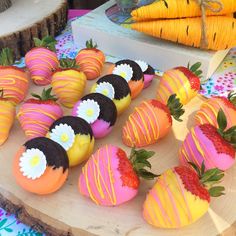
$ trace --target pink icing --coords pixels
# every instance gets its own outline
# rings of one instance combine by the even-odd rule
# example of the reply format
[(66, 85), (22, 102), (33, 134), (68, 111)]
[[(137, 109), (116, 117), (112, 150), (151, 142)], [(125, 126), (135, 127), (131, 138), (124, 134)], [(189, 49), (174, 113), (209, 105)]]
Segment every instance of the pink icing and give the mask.
[[(119, 205), (125, 202), (130, 200), (135, 197), (138, 191), (137, 189), (133, 189), (126, 186), (122, 186), (121, 176), (118, 170), (119, 160), (116, 155), (118, 148), (112, 145), (106, 145), (98, 150), (88, 161), (84, 167), (83, 166), (82, 172), (79, 178), (79, 190), (81, 194), (90, 197), (92, 193), (94, 200), (97, 204), (107, 206), (112, 206)], [(97, 171), (96, 162), (98, 166), (102, 177), (101, 179), (100, 177), (101, 191), (97, 190), (99, 175)], [(86, 183), (86, 172), (85, 170), (88, 166), (87, 172), (88, 186)], [(100, 195), (104, 192), (104, 196)], [(111, 174), (109, 176), (109, 169), (110, 171)], [(89, 190), (87, 189), (89, 185)]]
[(56, 53), (45, 48), (35, 48), (28, 52), (25, 57), (25, 61), (26, 65), (30, 72), (32, 80), (33, 80), (35, 84), (40, 85), (47, 85), (51, 83), (52, 70), (58, 68), (59, 64)]
[(40, 104), (24, 103), (21, 107), (19, 111), (17, 116), (22, 128), (24, 131), (28, 139), (31, 139), (36, 137), (45, 136), (48, 131), (49, 128), (54, 121), (63, 116), (63, 112), (60, 106), (58, 105)]
[(150, 86), (153, 79), (155, 75), (145, 74), (144, 75), (144, 88), (146, 88)]
[[(110, 123), (100, 119), (97, 119), (96, 121), (91, 124), (90, 125), (92, 129), (94, 137), (97, 138), (102, 138), (109, 134), (111, 131), (113, 127), (114, 126), (110, 126)], [(81, 100), (77, 102), (73, 108), (72, 113), (73, 116), (78, 116), (77, 113), (77, 108), (81, 102)]]
[[(221, 153), (217, 153), (217, 152), (211, 140), (210, 140), (206, 137), (198, 126), (195, 127), (191, 129), (191, 130), (184, 141), (179, 153), (179, 159), (181, 164), (187, 165), (189, 161), (193, 162), (199, 166), (201, 166), (201, 163), (204, 161), (206, 168), (207, 169), (211, 169), (216, 167), (224, 171), (228, 169), (234, 164), (235, 160), (234, 158), (233, 158), (229, 155)], [(201, 149), (204, 153), (204, 158), (202, 155), (198, 150), (194, 140), (193, 137), (193, 131), (194, 131), (196, 135), (196, 139), (197, 139), (200, 145)], [(187, 159), (183, 153), (183, 149), (187, 155)]]

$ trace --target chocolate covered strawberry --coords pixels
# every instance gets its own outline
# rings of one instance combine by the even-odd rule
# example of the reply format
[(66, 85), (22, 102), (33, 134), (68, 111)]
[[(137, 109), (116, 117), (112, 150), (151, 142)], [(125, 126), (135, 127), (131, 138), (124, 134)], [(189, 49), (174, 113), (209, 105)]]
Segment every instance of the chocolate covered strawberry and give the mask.
[(211, 197), (217, 197), (222, 195), (225, 187), (217, 186), (213, 186), (214, 184), (218, 184), (224, 175), (218, 168), (205, 171), (204, 164), (201, 169), (196, 168), (196, 172), (192, 167), (183, 166), (179, 166), (166, 170), (162, 175), (158, 177), (157, 181), (146, 197), (143, 207), (143, 218), (150, 224), (159, 228), (180, 228), (193, 223), (203, 216), (209, 208)]
[(91, 38), (90, 40), (86, 41), (86, 48), (83, 49), (79, 51), (76, 57), (76, 62), (79, 66), (81, 71), (84, 72), (88, 80), (92, 80), (98, 78), (101, 74), (105, 61), (105, 56), (103, 52), (101, 50), (97, 49), (97, 44), (94, 44)]
[(15, 106), (13, 102), (8, 99), (4, 98), (3, 90), (0, 90), (0, 145), (2, 145), (7, 139), (9, 135), (10, 130), (14, 122), (15, 118)]
[(205, 124), (209, 123), (218, 128), (217, 117), (218, 111), (219, 113), (220, 108), (222, 109), (227, 119), (227, 127), (228, 129), (233, 126), (236, 126), (236, 92), (230, 92), (227, 98), (225, 97), (214, 97), (210, 98), (202, 104), (199, 110), (196, 114), (195, 116), (195, 120), (196, 124)]
[(191, 99), (197, 95), (199, 90), (200, 90), (200, 80), (199, 76), (201, 75), (202, 71), (199, 69), (201, 65), (201, 63), (197, 63), (195, 64), (189, 68), (183, 67), (177, 67), (173, 69), (171, 69), (165, 72), (161, 78), (160, 82), (157, 89), (157, 100), (161, 101), (162, 103), (166, 104), (170, 95), (175, 94), (176, 94), (182, 104), (187, 104)]
[(51, 84), (53, 91), (56, 95), (58, 97), (58, 101), (64, 106), (70, 108), (72, 108), (75, 104), (83, 95), (86, 84), (86, 77), (84, 73), (80, 71), (78, 65), (77, 67), (76, 62), (74, 59), (70, 59), (66, 58), (68, 59), (61, 59), (60, 62), (60, 69), (58, 69), (54, 72), (52, 76), (52, 80)]
[(41, 96), (36, 94), (32, 94), (33, 98), (31, 98), (24, 102), (24, 104), (20, 108), (17, 117), (28, 139), (32, 139), (32, 138), (45, 136), (53, 122), (62, 116), (63, 112), (60, 106), (56, 102), (57, 99), (51, 93), (52, 88), (46, 89), (48, 90), (43, 89)]
[(18, 68), (15, 66), (13, 66), (14, 62), (14, 57), (13, 52), (11, 49), (7, 48), (3, 48), (0, 54), (0, 89), (4, 89), (4, 98), (6, 98), (10, 100), (15, 104), (17, 104), (23, 101), (28, 91), (29, 83), (29, 79), (27, 73), (22, 69)]
[(151, 165), (148, 160), (155, 153), (142, 150), (132, 150), (130, 157), (128, 158), (125, 152), (118, 147), (111, 145), (105, 145), (96, 151), (90, 158), (82, 169), (82, 173), (80, 175), (78, 185), (80, 193), (88, 197), (98, 205), (113, 206), (119, 205), (134, 198), (137, 194), (140, 183), (139, 176), (148, 179), (152, 179), (157, 176), (145, 170), (145, 166), (151, 168)]
[(57, 56), (55, 52), (55, 45), (57, 41), (52, 37), (51, 36), (47, 36), (42, 39), (42, 40), (35, 38), (34, 39), (35, 47), (30, 50), (25, 56), (25, 60), (26, 66), (29, 70), (33, 81), (36, 85), (49, 85), (51, 82), (51, 78), (53, 70), (57, 69), (59, 66), (59, 60), (58, 62)]
[(168, 100), (167, 105), (165, 105), (161, 102), (157, 100), (152, 99), (152, 100), (143, 101), (139, 106), (135, 107), (134, 111), (128, 118), (122, 130), (122, 139), (124, 144), (131, 147), (143, 147), (152, 144), (156, 142), (161, 138), (165, 136), (170, 131), (172, 124), (172, 115), (177, 121), (181, 121), (180, 117), (184, 112), (182, 105), (176, 97), (176, 95), (171, 95)]
[(179, 154), (179, 159), (181, 164), (187, 165), (189, 161), (193, 162), (199, 167), (204, 162), (207, 170), (216, 167), (222, 170), (226, 170), (230, 168), (235, 162), (236, 135), (236, 126), (231, 127), (230, 129), (226, 129), (227, 125), (227, 120), (222, 109), (220, 109), (217, 117), (218, 125), (218, 129), (210, 124), (198, 125), (192, 128), (186, 137), (180, 149)]

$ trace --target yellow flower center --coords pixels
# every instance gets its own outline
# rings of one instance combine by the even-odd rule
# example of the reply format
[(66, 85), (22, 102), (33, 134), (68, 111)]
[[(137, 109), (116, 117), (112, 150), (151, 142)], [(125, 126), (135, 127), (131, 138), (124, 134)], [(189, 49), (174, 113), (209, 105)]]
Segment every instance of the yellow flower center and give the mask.
[(108, 91), (107, 89), (104, 89), (102, 92), (103, 95), (107, 96), (109, 92)]
[(89, 115), (89, 117), (93, 116), (94, 112), (94, 110), (90, 108), (91, 109), (87, 109), (86, 113), (88, 117)]
[(63, 142), (67, 142), (69, 140), (69, 136), (65, 133), (64, 133), (60, 136), (60, 140)]
[(30, 166), (33, 167), (37, 166), (38, 165), (40, 161), (40, 157), (37, 155), (36, 155), (32, 157), (30, 161)]
[(127, 75), (126, 72), (121, 72), (120, 75), (121, 77), (126, 78)]

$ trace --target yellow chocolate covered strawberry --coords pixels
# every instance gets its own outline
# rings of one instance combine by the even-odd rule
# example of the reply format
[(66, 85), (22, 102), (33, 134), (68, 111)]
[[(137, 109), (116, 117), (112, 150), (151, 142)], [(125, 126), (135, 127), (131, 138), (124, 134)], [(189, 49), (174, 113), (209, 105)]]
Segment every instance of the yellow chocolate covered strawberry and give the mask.
[(58, 101), (64, 106), (70, 108), (72, 108), (75, 104), (83, 95), (86, 84), (86, 77), (84, 73), (80, 71), (77, 65), (76, 66), (76, 61), (72, 59), (61, 59), (60, 62), (60, 66), (61, 68), (56, 70), (53, 74), (52, 77), (52, 81), (51, 83), (53, 91), (56, 95), (58, 97)]

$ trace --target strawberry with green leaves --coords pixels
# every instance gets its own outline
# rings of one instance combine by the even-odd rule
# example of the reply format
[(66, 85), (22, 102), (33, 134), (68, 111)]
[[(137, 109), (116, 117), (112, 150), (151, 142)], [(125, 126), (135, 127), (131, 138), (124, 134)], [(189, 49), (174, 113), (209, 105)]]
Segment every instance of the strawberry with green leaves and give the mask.
[(147, 179), (152, 179), (157, 176), (145, 169), (146, 167), (151, 168), (151, 164), (149, 163), (148, 159), (154, 155), (154, 152), (149, 151), (132, 149), (130, 157), (128, 158), (126, 153), (119, 147), (112, 145), (105, 145), (97, 150), (90, 158), (82, 169), (82, 172), (79, 177), (78, 185), (80, 193), (90, 198), (94, 202), (99, 205), (110, 206), (114, 206), (119, 205), (134, 198), (137, 194), (140, 183), (139, 177)]
[(55, 71), (54, 72), (52, 76), (52, 80), (51, 84), (53, 91), (56, 95), (58, 97), (58, 101), (64, 106), (70, 108), (72, 108), (75, 104), (83, 95), (86, 84), (86, 77), (84, 73), (80, 71), (79, 67), (76, 63), (75, 59), (71, 59), (67, 58), (65, 59), (61, 59), (60, 62), (60, 68), (59, 68)]
[(84, 72), (88, 80), (92, 80), (98, 78), (101, 74), (105, 61), (105, 56), (103, 52), (101, 50), (97, 49), (97, 44), (94, 44), (93, 40), (91, 39), (87, 41), (86, 42), (86, 48), (83, 49), (79, 51), (76, 57), (76, 62), (79, 66), (81, 71)]
[(61, 108), (57, 102), (56, 104), (56, 97), (51, 94), (52, 87), (48, 89), (43, 89), (41, 97), (36, 94), (32, 94), (33, 98), (26, 100), (19, 110), (17, 117), (24, 132), (28, 139), (31, 139), (37, 137), (42, 137), (46, 135), (50, 127), (54, 121), (63, 116), (63, 112)]
[(208, 99), (203, 103), (198, 111), (195, 116), (195, 121), (197, 125), (202, 124), (206, 124), (208, 123), (218, 128), (217, 117), (217, 115), (220, 109), (222, 109), (226, 116), (227, 120), (227, 127), (228, 129), (232, 127), (232, 126), (236, 126), (236, 92), (230, 92), (227, 97), (228, 98), (224, 97), (215, 96)]
[(0, 89), (4, 89), (4, 98), (6, 98), (13, 102), (15, 105), (23, 101), (28, 91), (29, 83), (29, 79), (27, 73), (22, 69), (18, 68), (15, 66), (13, 66), (14, 62), (14, 58), (13, 51), (9, 48), (3, 48), (0, 53)]
[(175, 94), (176, 94), (182, 104), (186, 104), (193, 98), (197, 95), (199, 90), (200, 90), (200, 77), (202, 72), (200, 69), (201, 63), (198, 62), (193, 65), (189, 68), (183, 67), (177, 67), (173, 69), (171, 69), (165, 72), (161, 78), (160, 82), (157, 89), (157, 99), (165, 104), (166, 104), (170, 95)]
[(179, 154), (179, 159), (181, 164), (187, 165), (189, 161), (195, 163), (199, 168), (204, 161), (207, 170), (216, 167), (222, 170), (226, 170), (233, 166), (235, 162), (236, 135), (236, 125), (226, 130), (227, 124), (227, 120), (225, 115), (222, 109), (220, 109), (217, 116), (218, 128), (217, 128), (210, 124), (204, 124), (193, 127), (187, 135), (180, 149)]
[(204, 163), (200, 169), (192, 163), (193, 168), (189, 166), (178, 166), (167, 170), (162, 174), (158, 178), (152, 189), (149, 192), (146, 197), (143, 207), (143, 218), (150, 224), (159, 228), (180, 228), (191, 224), (200, 218), (208, 211), (211, 200), (211, 197), (218, 197), (224, 194), (224, 187), (220, 186), (213, 186), (220, 182), (224, 175), (223, 172), (216, 168), (205, 171)]
[(53, 70), (57, 69), (59, 66), (59, 62), (57, 58), (57, 56), (55, 52), (55, 45), (57, 41), (52, 37), (50, 36), (46, 36), (41, 40), (37, 38), (34, 38), (34, 41), (35, 47), (30, 50), (25, 56), (25, 60), (26, 66), (29, 69), (31, 77), (33, 81), (36, 85), (49, 85), (51, 82), (51, 78)]
[(183, 105), (179, 101), (175, 94), (170, 96), (166, 105), (159, 101), (153, 99), (144, 101), (134, 109), (133, 113), (131, 113), (122, 129), (122, 139), (124, 144), (130, 147), (142, 147), (150, 145), (156, 143), (160, 139), (167, 135), (170, 130), (172, 126), (172, 117), (178, 121), (182, 121), (180, 118), (184, 112)]

